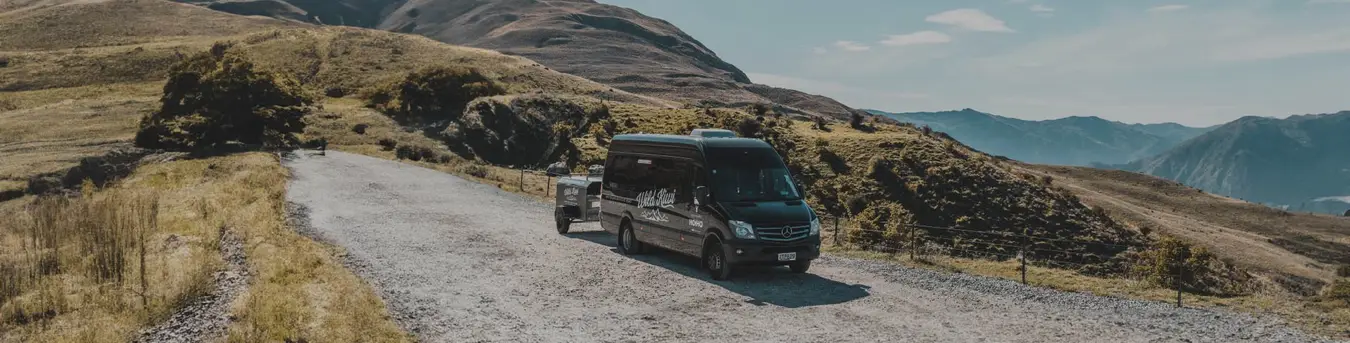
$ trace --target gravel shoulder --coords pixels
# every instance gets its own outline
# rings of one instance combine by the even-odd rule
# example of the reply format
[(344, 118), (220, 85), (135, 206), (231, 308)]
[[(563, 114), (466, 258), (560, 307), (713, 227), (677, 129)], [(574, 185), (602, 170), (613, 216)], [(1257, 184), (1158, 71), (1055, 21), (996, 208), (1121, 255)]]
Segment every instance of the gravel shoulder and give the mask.
[(912, 269), (883, 262), (825, 256), (805, 275), (791, 274), (781, 268), (750, 269), (728, 282), (712, 281), (699, 271), (696, 260), (665, 252), (631, 257), (616, 253), (614, 238), (594, 224), (576, 224), (571, 235), (559, 235), (553, 230), (550, 206), (524, 197), (433, 170), (365, 156), (329, 151), (325, 157), (301, 153), (285, 162), (294, 172), (286, 200), (305, 208), (311, 234), (344, 248), (353, 269), (376, 287), (401, 325), (426, 342), (646, 342), (650, 341), (855, 342), (899, 341), (922, 342), (1319, 342), (1276, 319), (1217, 310), (1176, 308), (1169, 304), (1102, 297), (1030, 287), (1006, 280)]

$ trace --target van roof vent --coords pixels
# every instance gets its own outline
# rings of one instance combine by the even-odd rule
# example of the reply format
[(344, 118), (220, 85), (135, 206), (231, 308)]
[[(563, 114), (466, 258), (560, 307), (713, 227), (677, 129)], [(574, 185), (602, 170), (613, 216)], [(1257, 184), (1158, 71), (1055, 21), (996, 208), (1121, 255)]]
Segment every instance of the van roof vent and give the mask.
[(706, 138), (733, 138), (737, 137), (735, 133), (729, 130), (721, 129), (696, 129), (691, 132), (691, 136)]

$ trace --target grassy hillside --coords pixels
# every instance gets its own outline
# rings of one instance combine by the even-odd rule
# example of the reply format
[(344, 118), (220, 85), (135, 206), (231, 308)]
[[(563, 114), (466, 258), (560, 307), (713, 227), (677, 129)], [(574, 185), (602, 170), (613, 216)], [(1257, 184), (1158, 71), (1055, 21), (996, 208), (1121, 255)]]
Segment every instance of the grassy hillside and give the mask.
[(1292, 285), (1291, 289), (1302, 290), (1305, 295), (1312, 295), (1337, 278), (1336, 270), (1350, 261), (1350, 222), (1347, 218), (1321, 214), (1294, 213), (1208, 193), (1176, 182), (1131, 172), (1088, 168), (1029, 165), (1022, 164), (1017, 167), (1053, 176), (1057, 183), (1079, 195), (1088, 203), (1102, 207), (1129, 224), (1201, 242), (1220, 255), (1274, 279), (1274, 283)]
[[(830, 98), (798, 91), (755, 84), (737, 67), (723, 60), (701, 43), (670, 23), (629, 9), (590, 1), (553, 1), (545, 2), (524, 0), (482, 1), (431, 0), (383, 1), (355, 0), (329, 1), (283, 0), (306, 11), (326, 25), (347, 25), (422, 35), (446, 43), (492, 49), (511, 55), (522, 56), (562, 71), (635, 93), (687, 103), (709, 102), (729, 106), (742, 106), (754, 103), (776, 103), (784, 111), (847, 118), (853, 110)], [(234, 1), (190, 0), (194, 3), (212, 3), (213, 8), (241, 13), (258, 13), (263, 5), (221, 7)]]

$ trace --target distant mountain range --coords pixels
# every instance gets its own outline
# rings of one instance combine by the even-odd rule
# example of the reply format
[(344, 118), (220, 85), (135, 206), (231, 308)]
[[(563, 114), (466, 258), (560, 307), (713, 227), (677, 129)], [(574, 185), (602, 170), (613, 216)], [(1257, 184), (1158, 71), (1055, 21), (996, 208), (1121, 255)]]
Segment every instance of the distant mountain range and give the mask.
[(956, 111), (895, 113), (873, 110), (867, 112), (889, 117), (899, 121), (928, 126), (935, 130), (945, 132), (967, 145), (985, 152), (1031, 163), (1081, 166), (1122, 164), (1159, 154), (1210, 129), (1189, 127), (1174, 123), (1154, 124), (1127, 124), (1094, 117), (1072, 117), (1041, 121), (1030, 121), (1000, 116), (971, 109)]
[(1350, 208), (1350, 110), (1332, 114), (1292, 116), (1286, 119), (1259, 117), (1245, 117), (1221, 126), (1186, 142), (1164, 153), (1117, 167), (1175, 180), (1214, 193), (1296, 210), (1339, 214)]

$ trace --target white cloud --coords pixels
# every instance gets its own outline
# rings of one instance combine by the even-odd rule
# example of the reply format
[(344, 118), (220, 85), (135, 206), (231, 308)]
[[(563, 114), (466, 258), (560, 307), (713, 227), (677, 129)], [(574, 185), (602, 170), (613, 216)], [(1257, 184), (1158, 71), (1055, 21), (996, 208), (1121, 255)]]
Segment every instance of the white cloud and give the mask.
[(1044, 5), (1042, 4), (1035, 4), (1030, 7), (1030, 11), (1040, 13), (1051, 13), (1055, 11), (1055, 9)]
[(1232, 63), (1275, 59), (1294, 56), (1350, 51), (1350, 26), (1333, 26), (1324, 21), (1288, 21), (1271, 17), (1263, 6), (1255, 6), (1193, 12), (1183, 16), (1152, 16), (1137, 12), (1105, 20), (1097, 27), (1075, 32), (1049, 36), (1003, 53), (980, 59), (977, 68), (986, 73), (1024, 75), (1030, 66), (1040, 66), (1034, 70), (1044, 76), (1052, 74), (1066, 76), (1078, 74), (1129, 75), (1142, 71), (1154, 72), (1214, 67), (1219, 63)]
[(980, 10), (967, 8), (947, 11), (928, 16), (925, 20), (929, 22), (950, 25), (973, 31), (996, 32), (1016, 32), (1004, 24), (1005, 22), (989, 15)]
[(834, 43), (835, 46), (846, 51), (857, 52), (863, 51), (867, 51), (871, 49), (871, 47), (857, 42), (851, 41), (845, 41), (841, 40)]
[(1188, 5), (1172, 4), (1170, 5), (1164, 5), (1153, 7), (1148, 9), (1149, 12), (1170, 12), (1184, 10), (1191, 7)]
[(890, 46), (902, 46), (928, 44), (938, 44), (951, 42), (952, 38), (948, 35), (941, 32), (933, 31), (921, 31), (913, 33), (898, 35), (891, 35), (886, 39), (879, 42), (879, 44)]

